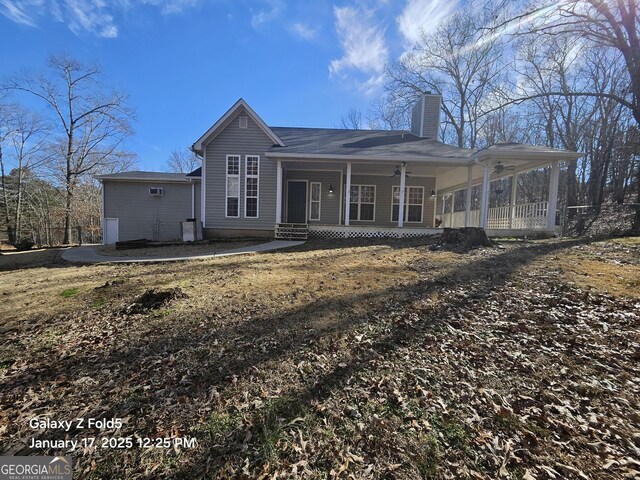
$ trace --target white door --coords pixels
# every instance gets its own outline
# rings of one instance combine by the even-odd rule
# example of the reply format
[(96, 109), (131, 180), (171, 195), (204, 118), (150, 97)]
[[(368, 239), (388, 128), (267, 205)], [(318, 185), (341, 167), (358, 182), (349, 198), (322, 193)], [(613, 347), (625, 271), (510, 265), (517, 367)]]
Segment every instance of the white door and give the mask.
[(118, 218), (105, 218), (104, 231), (104, 236), (103, 243), (108, 245), (111, 244), (115, 244), (118, 240), (119, 235), (118, 228)]

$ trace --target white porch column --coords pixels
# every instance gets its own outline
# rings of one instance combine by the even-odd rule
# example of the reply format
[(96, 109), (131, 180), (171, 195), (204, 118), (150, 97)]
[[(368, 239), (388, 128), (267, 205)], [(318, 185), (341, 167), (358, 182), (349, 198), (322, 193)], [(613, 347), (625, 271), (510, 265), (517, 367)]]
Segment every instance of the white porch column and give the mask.
[(487, 224), (489, 203), (490, 172), (490, 164), (488, 163), (485, 165), (483, 165), (484, 170), (483, 172), (482, 195), (480, 213), (480, 228), (487, 228)]
[(401, 166), (400, 186), (399, 199), (398, 227), (401, 228), (403, 227), (404, 219), (405, 194), (406, 176), (406, 164), (404, 161)]
[(515, 216), (517, 196), (517, 185), (518, 173), (514, 173), (511, 178), (511, 187), (510, 210), (510, 221), (509, 223), (511, 229), (513, 226)]
[(283, 172), (282, 163), (279, 159), (277, 162), (276, 193), (276, 224), (282, 223), (282, 182)]
[(555, 227), (555, 219), (557, 207), (559, 179), (560, 170), (558, 161), (554, 161), (551, 165), (551, 171), (550, 175), (547, 217), (547, 229), (552, 231)]
[(470, 227), (471, 219), (471, 208), (472, 192), (473, 170), (473, 165), (468, 166), (468, 177), (466, 189), (465, 206), (465, 227)]
[(352, 167), (351, 163), (347, 163), (346, 181), (345, 190), (345, 226), (350, 226), (350, 199), (351, 181)]

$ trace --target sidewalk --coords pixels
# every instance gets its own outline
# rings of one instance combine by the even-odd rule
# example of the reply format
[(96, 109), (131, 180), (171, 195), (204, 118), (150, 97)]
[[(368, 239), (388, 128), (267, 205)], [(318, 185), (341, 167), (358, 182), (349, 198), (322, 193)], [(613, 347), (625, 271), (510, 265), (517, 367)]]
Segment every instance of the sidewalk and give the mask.
[(303, 241), (292, 241), (276, 240), (267, 243), (233, 249), (212, 254), (196, 254), (168, 257), (124, 257), (99, 255), (95, 251), (95, 246), (89, 246), (73, 247), (63, 251), (62, 258), (67, 261), (77, 263), (139, 263), (166, 262), (190, 260), (211, 258), (234, 255), (267, 252), (275, 250), (287, 248), (303, 244)]

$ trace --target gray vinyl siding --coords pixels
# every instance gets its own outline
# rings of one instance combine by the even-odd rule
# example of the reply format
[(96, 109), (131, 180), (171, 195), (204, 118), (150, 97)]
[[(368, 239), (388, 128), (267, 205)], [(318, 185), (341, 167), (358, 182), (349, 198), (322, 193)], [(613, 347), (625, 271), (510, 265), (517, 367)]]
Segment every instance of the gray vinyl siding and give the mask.
[[(252, 119), (248, 117), (248, 128), (244, 129), (239, 128), (238, 116), (248, 114), (243, 111), (231, 118), (223, 129), (205, 148), (204, 168), (205, 182), (205, 228), (210, 229), (255, 230), (274, 230), (275, 222), (276, 182), (276, 161), (265, 158), (264, 154), (274, 143)], [(244, 197), (246, 181), (245, 173), (245, 160), (247, 155), (260, 155), (259, 186), (259, 207), (258, 218), (246, 218)], [(236, 218), (226, 218), (226, 159), (227, 155), (241, 155), (240, 176), (240, 195), (239, 204), (240, 216)]]
[[(181, 239), (180, 222), (192, 217), (191, 203), (192, 193), (191, 184), (187, 183), (139, 182), (130, 182), (104, 181), (104, 214), (106, 218), (118, 218), (118, 225), (119, 241), (123, 241), (144, 238), (151, 240), (170, 241)], [(164, 189), (163, 196), (157, 197), (149, 195), (149, 187), (160, 187)]]
[[(350, 225), (370, 225), (390, 227), (397, 226), (397, 222), (391, 222), (392, 204), (392, 187), (400, 185), (399, 177), (394, 177), (367, 175), (352, 175), (351, 181), (352, 185), (375, 185), (376, 189), (375, 198), (375, 206), (374, 221), (359, 221), (351, 220)], [(414, 227), (433, 227), (434, 199), (431, 195), (431, 190), (435, 188), (435, 177), (410, 177), (406, 179), (406, 187), (424, 187), (423, 206), (423, 222), (403, 222), (407, 228)], [(346, 185), (346, 178), (342, 183)]]
[[(321, 183), (320, 221), (308, 220), (308, 223), (312, 225), (336, 225), (340, 223), (340, 206), (341, 200), (340, 189), (341, 173), (337, 171), (333, 172), (329, 171), (317, 171), (287, 170), (284, 176), (283, 185), (283, 222), (287, 222), (287, 180), (307, 180), (307, 217), (309, 220), (310, 212), (310, 187), (311, 182), (317, 182)], [(329, 185), (333, 185), (334, 193), (330, 195), (329, 190)]]

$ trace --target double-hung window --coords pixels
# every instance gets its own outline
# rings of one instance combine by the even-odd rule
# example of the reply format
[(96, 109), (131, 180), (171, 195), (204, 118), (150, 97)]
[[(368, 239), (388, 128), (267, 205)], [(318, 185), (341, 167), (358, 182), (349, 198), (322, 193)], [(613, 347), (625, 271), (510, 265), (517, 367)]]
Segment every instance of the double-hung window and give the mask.
[(227, 155), (226, 160), (226, 217), (239, 217), (240, 213), (239, 203), (240, 197), (240, 155)]
[(321, 183), (317, 182), (310, 182), (310, 211), (309, 220), (316, 221), (320, 221), (321, 195)]
[(351, 185), (350, 198), (349, 219), (356, 221), (374, 221), (375, 203), (375, 186), (371, 185)]
[(250, 218), (258, 218), (259, 214), (259, 170), (260, 156), (245, 156), (245, 217)]
[[(404, 222), (410, 222), (421, 223), (423, 220), (423, 209), (424, 187), (405, 187), (404, 208)], [(392, 193), (392, 221), (397, 222), (399, 217), (400, 187), (394, 185)]]

